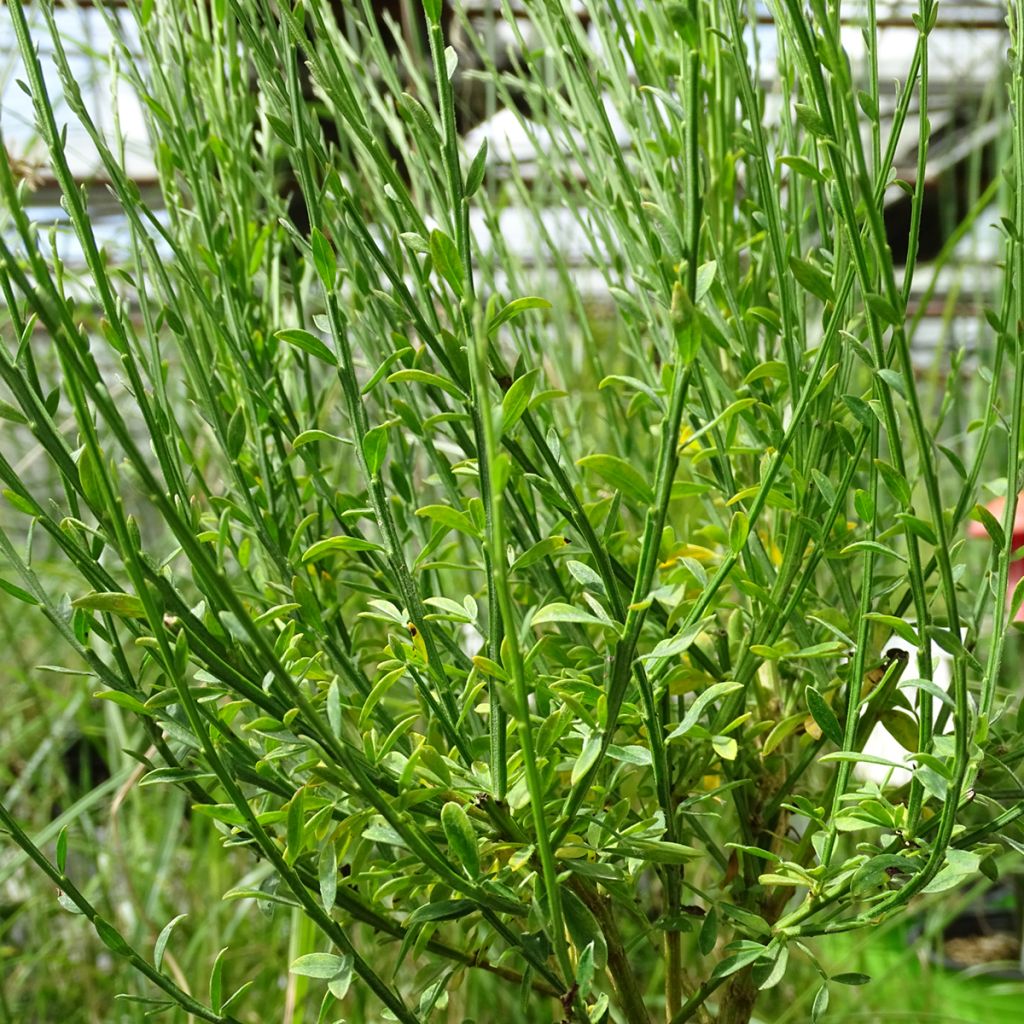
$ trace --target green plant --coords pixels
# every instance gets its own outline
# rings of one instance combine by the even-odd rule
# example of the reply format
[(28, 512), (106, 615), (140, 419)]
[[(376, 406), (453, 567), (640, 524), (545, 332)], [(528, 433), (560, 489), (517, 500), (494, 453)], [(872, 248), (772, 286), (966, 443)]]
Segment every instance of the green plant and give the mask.
[[(867, 926), (903, 912), (914, 895), (955, 885), (985, 868), (1024, 804), (988, 797), (975, 778), (1015, 753), (1017, 727), (997, 692), (1008, 621), (1004, 600), (1021, 457), (1024, 194), (1019, 60), (1011, 57), (1012, 136), (1002, 306), (987, 313), (985, 410), (969, 431), (950, 430), (945, 416), (964, 388), (957, 355), (939, 397), (920, 387), (910, 357), (910, 299), (928, 144), (928, 40), (938, 5), (921, 2), (918, 47), (887, 127), (875, 63), (860, 94), (839, 43), (839, 5), (776, 4), (782, 119), (769, 123), (739, 0), (658, 5), (588, 3), (589, 32), (563, 3), (532, 1), (515, 84), (537, 152), (532, 180), (514, 161), (501, 181), (485, 148), (465, 154), (456, 127), (439, 0), (425, 0), (431, 69), (410, 56), (406, 94), (367, 4), (352, 0), (340, 27), (316, 4), (237, 0), (185, 4), (133, 3), (142, 57), (124, 42), (111, 58), (146, 107), (167, 220), (149, 210), (81, 99), (49, 6), (42, 5), (67, 106), (89, 131), (124, 215), (130, 259), (115, 268), (96, 242), (20, 1), (9, 7), (37, 119), (85, 265), (80, 272), (59, 262), (25, 209), (25, 183), (0, 164), (7, 217), (0, 246), (7, 335), (0, 355), (11, 432), (40, 446), (56, 483), (30, 481), (0, 455), (11, 520), (0, 535), (8, 594), (46, 615), (113, 703), (137, 720), (141, 786), (177, 785), (238, 851), (269, 868), (266, 884), (230, 895), (290, 907), (298, 927), (291, 972), (327, 984), (319, 1019), (328, 1020), (369, 991), (390, 1020), (424, 1022), (483, 976), (487, 992), (516, 992), (524, 1018), (743, 1022), (796, 956), (817, 962), (806, 939)], [(203, 1002), (161, 967), (173, 920), (151, 956), (66, 875), (70, 830), (46, 853), (0, 802), (0, 824), (115, 952), (156, 986), (137, 1001), (217, 1023), (246, 1018), (246, 986), (227, 996), (221, 955)], [(898, 275), (880, 216), (897, 141), (917, 97), (920, 140), (908, 264)], [(915, 755), (906, 791), (854, 783), (851, 773), (874, 722), (884, 721)], [(549, 216), (563, 210), (616, 310), (601, 322)], [(993, 541), (983, 569), (955, 537), (969, 513), (981, 517)], [(508, 242), (501, 217), (514, 208), (536, 236), (540, 271)], [(975, 506), (980, 478), (997, 474), (1010, 498), (1002, 524)], [(308, 237), (287, 223), (284, 163), (309, 211)], [(901, 678), (906, 659), (884, 654), (893, 632), (917, 645), (922, 679)], [(953, 656), (951, 695), (933, 684), (933, 642)], [(812, 1016), (825, 1012), (830, 984), (865, 980), (823, 971)], [(40, 556), (74, 569), (74, 587), (37, 570)], [(496, 101), (511, 101), (510, 75), (484, 72)], [(304, 101), (303, 59), (320, 94), (320, 110)], [(41, 340), (53, 351), (60, 377), (40, 370)], [(326, 144), (321, 118), (337, 124), (339, 145)]]

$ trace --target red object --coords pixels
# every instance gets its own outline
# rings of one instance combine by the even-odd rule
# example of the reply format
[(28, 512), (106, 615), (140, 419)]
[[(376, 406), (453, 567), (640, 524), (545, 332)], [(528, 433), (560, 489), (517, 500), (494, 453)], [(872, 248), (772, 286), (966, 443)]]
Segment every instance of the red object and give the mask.
[[(1013, 526), (1011, 542), (1011, 552), (1024, 545), (1024, 492), (1018, 498)], [(1007, 601), (1010, 600), (1017, 584), (1024, 575), (1024, 556), (1010, 562), (1007, 591)], [(1002, 496), (984, 506), (1002, 524), (1006, 501)], [(983, 524), (977, 521), (973, 521), (968, 524), (967, 535), (973, 538), (988, 538), (988, 534)], [(1024, 603), (1015, 616), (1016, 621), (1024, 621)]]

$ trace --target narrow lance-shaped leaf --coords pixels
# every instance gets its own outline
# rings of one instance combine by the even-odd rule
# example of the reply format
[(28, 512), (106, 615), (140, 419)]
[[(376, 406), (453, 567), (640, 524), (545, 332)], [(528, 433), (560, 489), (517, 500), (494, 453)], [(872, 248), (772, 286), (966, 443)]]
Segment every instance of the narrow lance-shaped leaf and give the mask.
[(337, 365), (337, 361), (335, 356), (323, 341), (304, 329), (287, 329), (277, 332), (276, 337), (301, 350), (331, 365)]
[(713, 684), (695, 698), (688, 708), (684, 717), (666, 738), (669, 741), (684, 736), (697, 724), (705, 710), (713, 703), (743, 688), (741, 683), (734, 681), (726, 681)]
[(441, 820), (446, 839), (452, 852), (471, 877), (476, 878), (480, 872), (480, 863), (476, 832), (469, 817), (463, 807), (455, 802), (449, 801), (441, 809)]
[(533, 296), (528, 296), (512, 300), (496, 313), (490, 320), (487, 327), (488, 333), (492, 334), (505, 324), (528, 310), (541, 310), (551, 308), (551, 303), (544, 298)]
[(311, 245), (315, 267), (325, 289), (333, 289), (337, 273), (337, 260), (333, 248), (330, 243), (320, 230), (314, 227), (311, 232)]
[(454, 241), (442, 231), (436, 229), (431, 232), (429, 242), (431, 258), (438, 272), (450, 286), (455, 294), (461, 298), (465, 289), (465, 273), (459, 253)]
[(621, 458), (606, 454), (594, 454), (579, 459), (579, 465), (594, 472), (614, 487), (622, 491), (625, 497), (641, 505), (651, 505), (654, 500), (654, 493), (644, 476), (632, 465)]
[(94, 592), (75, 599), (72, 603), (73, 607), (89, 611), (95, 611), (112, 614), (126, 618), (142, 618), (145, 614), (145, 609), (142, 601), (136, 596), (119, 592)]
[(808, 707), (812, 716), (824, 735), (834, 743), (843, 746), (843, 732), (835, 713), (818, 691), (812, 687), (808, 687), (806, 694)]

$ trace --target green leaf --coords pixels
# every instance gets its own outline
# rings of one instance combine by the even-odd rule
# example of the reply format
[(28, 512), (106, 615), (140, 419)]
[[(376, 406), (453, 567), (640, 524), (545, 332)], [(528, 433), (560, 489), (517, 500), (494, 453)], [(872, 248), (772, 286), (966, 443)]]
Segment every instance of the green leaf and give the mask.
[(896, 513), (896, 519), (905, 527), (907, 531), (925, 542), (934, 546), (938, 544), (938, 539), (933, 524), (929, 521), (908, 513)]
[(302, 555), (302, 561), (307, 562), (316, 560), (326, 555), (341, 551), (386, 551), (382, 545), (359, 537), (343, 535), (320, 540), (311, 545)]
[(726, 950), (735, 949), (736, 951), (719, 962), (711, 975), (711, 980), (717, 980), (728, 977), (733, 974), (768, 955), (769, 947), (750, 941), (743, 941), (730, 944)]
[(14, 584), (0, 577), (0, 589), (16, 599), (26, 604), (33, 606), (39, 606), (38, 600), (26, 591)]
[(533, 545), (513, 562), (510, 567), (510, 572), (514, 573), (523, 570), (545, 558), (564, 553), (571, 543), (567, 538), (561, 535), (555, 535), (538, 542)]
[(807, 291), (825, 303), (834, 302), (834, 292), (831, 281), (826, 274), (813, 264), (795, 257), (790, 257), (789, 264), (791, 270), (798, 283)]
[(844, 738), (841, 726), (833, 710), (827, 703), (822, 695), (814, 687), (808, 687), (805, 694), (807, 705), (812, 716), (824, 735), (839, 747), (843, 746)]
[(116, 954), (123, 956), (131, 955), (131, 949), (117, 930), (103, 918), (97, 916), (91, 921), (98, 936), (105, 946)]
[(333, 366), (337, 366), (337, 359), (324, 342), (306, 330), (296, 329), (279, 330), (275, 336), (293, 346)]
[(571, 783), (574, 787), (587, 774), (591, 767), (595, 764), (600, 753), (602, 743), (601, 736), (597, 734), (591, 734), (584, 743), (580, 754), (574, 764), (571, 775)]
[[(287, 121), (272, 113), (268, 112), (266, 116), (268, 121), (273, 128), (278, 136), (290, 149), (294, 149), (296, 142), (294, 133)], [(163, 119), (168, 122), (169, 118), (166, 115)]]
[(589, 994), (592, 986), (595, 974), (594, 951), (594, 942), (590, 941), (579, 957), (576, 970), (576, 982), (578, 986), (580, 997), (585, 1000)]
[(839, 368), (839, 363), (834, 363), (825, 370), (815, 388), (812, 394), (812, 398), (816, 398), (823, 394), (830, 385)]
[[(36, 507), (26, 498), (9, 489), (4, 488), (2, 492), (7, 501), (16, 509), (26, 515), (34, 517), (37, 515)], [(84, 471), (83, 462), (87, 453), (83, 452), (82, 460), (79, 463), (79, 471), (81, 475)], [(83, 489), (85, 487), (83, 479)]]
[(826, 1012), (829, 1004), (829, 991), (826, 983), (819, 988), (812, 1005), (811, 1012), (811, 1024), (818, 1024)]
[(736, 510), (731, 518), (729, 532), (729, 547), (732, 554), (737, 555), (744, 549), (749, 531), (749, 520), (747, 514), (741, 510)]
[(646, 747), (634, 744), (623, 746), (609, 744), (607, 754), (610, 759), (638, 766), (649, 766), (653, 764), (652, 752)]
[(844, 972), (830, 977), (830, 981), (849, 986), (861, 986), (867, 984), (871, 981), (871, 977), (866, 974), (855, 972)]
[(321, 850), (318, 860), (318, 880), (322, 903), (328, 914), (333, 912), (337, 894), (338, 870), (336, 849), (333, 839), (328, 839)]
[(845, 556), (861, 551), (871, 551), (877, 555), (889, 558), (893, 558), (903, 562), (907, 562), (905, 556), (886, 546), (874, 541), (863, 540), (854, 542), (846, 546), (840, 551), (840, 555)]
[(577, 950), (583, 950), (593, 943), (594, 949), (594, 962), (597, 970), (603, 970), (607, 962), (607, 943), (602, 930), (594, 915), (586, 905), (569, 888), (564, 888), (561, 893), (566, 927), (573, 944)]
[(301, 976), (324, 980), (330, 979), (336, 976), (343, 970), (345, 966), (343, 957), (331, 953), (313, 952), (299, 957), (293, 961), (289, 969), (290, 973)]
[(742, 683), (734, 681), (726, 681), (712, 684), (692, 701), (684, 717), (671, 733), (666, 738), (666, 742), (686, 735), (698, 722), (705, 709), (714, 702), (742, 689)]
[(796, 103), (794, 109), (798, 122), (808, 133), (816, 137), (826, 139), (831, 137), (826, 123), (819, 113), (813, 108), (804, 104)]
[(551, 309), (551, 303), (544, 298), (533, 296), (519, 298), (511, 301), (495, 314), (488, 324), (486, 332), (490, 335), (496, 332), (499, 328), (524, 312), (533, 309)]
[(772, 360), (761, 363), (748, 373), (742, 381), (747, 385), (765, 378), (771, 378), (784, 382), (788, 381), (788, 372), (784, 362)]
[(141, 600), (133, 595), (121, 592), (93, 592), (76, 599), (72, 603), (73, 607), (89, 611), (94, 611), (116, 615), (125, 618), (145, 618), (145, 609)]
[(654, 493), (642, 474), (631, 464), (616, 456), (605, 454), (594, 454), (579, 459), (577, 464), (594, 472), (608, 483), (622, 492), (624, 496), (643, 506), (653, 505)]
[(286, 837), (285, 860), (288, 865), (293, 864), (301, 852), (305, 844), (305, 787), (301, 787), (297, 792), (288, 806)]
[(480, 873), (480, 862), (476, 833), (468, 815), (460, 804), (449, 801), (442, 808), (440, 816), (443, 830), (450, 849), (471, 878), (477, 878)]
[(924, 894), (942, 892), (961, 885), (966, 880), (978, 872), (981, 860), (980, 855), (972, 851), (949, 847), (946, 852), (946, 858), (943, 866), (935, 876), (922, 891)]
[(330, 243), (320, 230), (314, 227), (311, 231), (310, 239), (314, 263), (318, 274), (325, 289), (329, 291), (333, 289), (337, 274), (337, 261), (333, 248)]
[[(407, 345), (401, 345), (396, 350), (388, 355), (377, 368), (363, 387), (360, 393), (365, 396), (370, 393), (383, 378), (394, 364), (413, 353), (413, 349)], [(406, 340), (397, 334), (392, 336), (399, 342)]]
[(239, 406), (232, 415), (228, 424), (225, 437), (227, 454), (232, 462), (236, 461), (243, 448), (246, 436), (246, 421), (243, 407)]
[(836, 494), (834, 486), (828, 478), (817, 469), (812, 469), (811, 474), (816, 486), (830, 507), (836, 503)]
[(816, 182), (823, 182), (826, 180), (824, 174), (810, 160), (798, 155), (785, 155), (779, 158), (779, 162), (789, 167), (798, 174)]
[(465, 513), (445, 505), (429, 505), (417, 509), (415, 514), (419, 517), (425, 517), (444, 526), (449, 529), (454, 529), (475, 538), (480, 537), (480, 532), (470, 517)]
[(419, 907), (408, 916), (407, 924), (411, 926), (433, 921), (451, 920), (460, 918), (467, 915), (477, 909), (477, 905), (474, 901), (466, 899), (455, 899), (453, 900), (441, 900), (425, 904)]
[(69, 896), (62, 890), (57, 890), (57, 900), (60, 907), (65, 911), (72, 914), (79, 915), (83, 913), (82, 909), (75, 904)]
[(722, 760), (731, 761), (735, 760), (738, 752), (738, 744), (734, 737), (717, 735), (712, 737), (711, 741), (712, 747), (715, 752)]
[(338, 436), (319, 429), (310, 429), (303, 432), (296, 436), (292, 442), (292, 448), (298, 448), (311, 443), (325, 442), (340, 443), (345, 445), (354, 446), (354, 442), (350, 439)]
[(618, 384), (646, 395), (657, 409), (665, 409), (662, 397), (654, 388), (637, 378), (624, 375), (610, 375), (603, 378), (598, 385), (600, 390)]
[(704, 856), (703, 852), (699, 849), (674, 842), (660, 840), (634, 839), (626, 843), (622, 843), (614, 848), (616, 853), (625, 856), (661, 864), (683, 864)]
[(715, 278), (717, 270), (717, 262), (713, 260), (703, 264), (698, 267), (696, 278), (696, 286), (693, 301), (695, 303), (699, 302), (709, 290)]
[(340, 1000), (345, 997), (350, 987), (353, 976), (354, 959), (351, 955), (347, 954), (341, 957), (342, 965), (334, 976), (328, 980), (328, 990), (334, 998)]
[(616, 627), (612, 624), (603, 620), (594, 614), (564, 603), (556, 602), (540, 608), (532, 617), (531, 626), (553, 623), (574, 623), (586, 625), (594, 625), (617, 632)]
[(883, 368), (876, 371), (878, 375), (889, 388), (906, 400), (907, 394), (905, 383), (903, 377), (896, 371), (889, 368)]
[(910, 753), (916, 753), (918, 749), (918, 726), (916, 721), (909, 715), (897, 709), (890, 709), (882, 713), (880, 720), (885, 729), (889, 732), (902, 748)]
[(90, 447), (84, 447), (81, 452), (78, 462), (79, 477), (82, 491), (88, 502), (95, 508), (102, 508), (105, 501), (105, 492), (104, 483), (106, 479), (102, 462), (102, 457), (98, 458)]
[(508, 434), (518, 422), (528, 407), (540, 370), (535, 367), (512, 382), (502, 400), (502, 434)]
[(855, 493), (854, 498), (854, 507), (859, 517), (866, 523), (870, 523), (874, 518), (875, 507), (873, 499), (870, 493), (859, 488)]
[(877, 422), (877, 418), (870, 405), (865, 401), (859, 397), (851, 394), (842, 395), (842, 400), (847, 406), (860, 425), (867, 429), (873, 429), (874, 422)]
[(887, 298), (878, 294), (868, 294), (865, 301), (872, 313), (886, 324), (892, 326), (897, 326), (903, 322), (903, 317), (895, 308)]
[(175, 1007), (177, 1003), (172, 1000), (159, 999), (122, 993), (115, 993), (114, 999), (148, 1008), (144, 1015), (146, 1017), (153, 1017)]
[(532, 473), (524, 473), (524, 478), (534, 490), (543, 497), (546, 502), (563, 512), (571, 512), (571, 507), (568, 501), (545, 477)]
[(169, 307), (163, 308), (163, 315), (166, 322), (171, 331), (180, 337), (184, 337), (186, 333), (185, 326), (181, 319), (176, 312)]
[(109, 701), (130, 711), (135, 714), (151, 716), (154, 712), (135, 697), (125, 692), (113, 690), (94, 692), (95, 698)]
[(788, 963), (789, 946), (782, 945), (778, 947), (774, 961), (771, 965), (770, 969), (758, 986), (760, 992), (771, 989), (781, 981), (785, 974)]
[(926, 630), (928, 636), (945, 651), (957, 657), (966, 659), (970, 657), (960, 638), (947, 628), (929, 625)]
[(437, 270), (459, 298), (464, 295), (465, 285), (465, 271), (455, 242), (446, 234), (440, 230), (436, 229), (431, 232), (429, 240), (431, 258)]
[(230, 825), (241, 826), (248, 824), (247, 820), (234, 804), (217, 804), (201, 803), (192, 805), (193, 812)]
[(157, 971), (161, 970), (163, 958), (166, 948), (172, 933), (177, 924), (185, 918), (188, 914), (180, 914), (169, 921), (160, 932), (155, 943), (153, 958), (153, 964)]
[(841, 640), (832, 640), (813, 645), (796, 651), (784, 651), (780, 653), (779, 660), (804, 660), (833, 657), (847, 651), (848, 645)]
[(874, 463), (882, 477), (883, 482), (887, 490), (900, 505), (905, 508), (910, 505), (911, 497), (911, 491), (909, 483), (893, 466), (881, 459), (875, 459)]
[(773, 309), (769, 307), (759, 306), (750, 306), (745, 311), (743, 315), (744, 319), (751, 320), (761, 323), (775, 333), (781, 332), (781, 319), (778, 313)]
[(1009, 604), (1009, 621), (1016, 623), (1018, 614), (1024, 602), (1024, 577), (1015, 585)]
[(466, 198), (472, 197), (478, 190), (483, 181), (486, 170), (488, 147), (487, 139), (485, 137), (471, 163), (466, 175), (464, 194)]
[[(952, 696), (944, 689), (933, 681), (924, 679), (907, 679), (899, 682), (898, 686), (899, 690), (907, 690), (918, 689), (930, 695), (934, 699), (950, 708), (955, 710), (955, 702)], [(943, 770), (937, 769), (940, 774), (945, 774)], [(922, 758), (927, 755), (917, 755)], [(911, 752), (916, 752), (916, 748)]]
[(734, 400), (721, 412), (710, 421), (706, 423), (683, 441), (683, 446), (687, 447), (720, 424), (727, 421), (740, 412), (758, 404), (758, 399), (751, 397)]
[(911, 624), (900, 618), (880, 613), (870, 612), (865, 615), (866, 619), (876, 622), (889, 628), (897, 635), (915, 648), (919, 647), (920, 641), (916, 630)]
[(1006, 547), (1005, 533), (1001, 525), (993, 514), (983, 505), (975, 504), (970, 512), (970, 518), (982, 524), (992, 540), (998, 552)]
[(859, 90), (857, 94), (858, 98), (858, 102), (862, 110), (869, 119), (869, 120), (877, 122), (879, 117), (878, 107), (874, 97), (866, 91)]
[(676, 634), (662, 640), (648, 653), (640, 656), (640, 660), (644, 662), (655, 662), (663, 659), (677, 656), (687, 651), (696, 638), (715, 620), (712, 616), (702, 619)]
[(418, 369), (402, 369), (392, 374), (387, 378), (388, 383), (403, 382), (403, 381), (420, 383), (439, 388), (461, 401), (468, 402), (469, 398), (458, 386), (451, 381), (441, 376)]
[(55, 862), (59, 873), (63, 874), (65, 870), (68, 843), (67, 836), (68, 826), (66, 825), (61, 828), (55, 846)]
[(160, 768), (146, 773), (139, 781), (140, 786), (163, 784), (178, 784), (193, 781), (212, 781), (217, 777), (212, 773), (196, 769)]
[(715, 906), (710, 906), (707, 911), (698, 936), (698, 947), (701, 954), (706, 957), (713, 951), (717, 943), (718, 933), (718, 916)]
[(874, 764), (892, 768), (906, 769), (906, 764), (878, 756), (856, 751), (839, 751), (823, 755), (819, 759), (819, 763), (845, 762)]
[(762, 749), (762, 756), (767, 757), (781, 743), (801, 726), (805, 719), (805, 715), (802, 711), (786, 717), (775, 724), (765, 739)]
[(389, 425), (383, 424), (370, 429), (364, 436), (362, 442), (362, 449), (370, 475), (374, 478), (378, 477), (385, 458), (388, 444), (388, 433)]

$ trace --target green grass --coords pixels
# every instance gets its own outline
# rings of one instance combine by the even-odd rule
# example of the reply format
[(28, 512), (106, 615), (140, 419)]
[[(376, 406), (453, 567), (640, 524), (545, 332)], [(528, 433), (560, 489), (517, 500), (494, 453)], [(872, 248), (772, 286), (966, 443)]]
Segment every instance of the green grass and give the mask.
[[(827, 1020), (837, 1022), (869, 1021), (873, 1022), (932, 1021), (936, 1024), (1001, 1024), (1019, 1019), (1024, 1002), (1024, 982), (1002, 981), (953, 972), (936, 965), (928, 956), (947, 920), (970, 901), (967, 892), (977, 893), (977, 885), (927, 908), (919, 908), (912, 923), (901, 921), (818, 947), (822, 963), (831, 975), (847, 972), (865, 974), (872, 980), (863, 986), (836, 986), (832, 988)], [(777, 1024), (806, 1020), (809, 1014), (814, 989), (783, 983), (763, 1018)]]
[[(142, 57), (120, 46), (111, 58), (146, 107), (168, 224), (147, 209), (77, 92), (54, 21), (30, 30), (19, 2), (10, 7), (34, 110), (85, 266), (56, 264), (9, 165), (0, 165), (4, 307), (3, 586), (20, 623), (46, 622), (105, 709), (90, 716), (118, 788), (82, 796), (63, 831), (47, 823), (68, 772), (45, 757), (0, 814), (19, 866), (30, 863), (80, 916), (59, 931), (69, 963), (77, 941), (85, 989), (111, 961), (130, 999), (82, 1013), (136, 1020), (149, 1008), (208, 1021), (434, 1019), (709, 1020), (743, 1024), (787, 977), (808, 978), (813, 1019), (843, 986), (830, 963), (852, 934), (901, 918), (920, 894), (951, 890), (991, 868), (1021, 817), (1019, 708), (1004, 671), (1012, 499), (1000, 524), (977, 507), (983, 486), (1015, 496), (1021, 482), (1024, 214), (1022, 125), (1010, 118), (1001, 295), (989, 304), (978, 385), (959, 372), (959, 353), (930, 386), (914, 372), (910, 299), (928, 152), (928, 36), (937, 7), (923, 1), (911, 77), (884, 125), (876, 69), (856, 83), (838, 45), (837, 8), (777, 4), (782, 121), (770, 123), (743, 38), (749, 11), (733, 0), (650, 6), (589, 4), (590, 34), (559, 2), (530, 3), (529, 59), (519, 79), (484, 70), (494, 100), (528, 107), (522, 130), (565, 140), (538, 152), (536, 188), (465, 151), (453, 115), (460, 81), (431, 0), (424, 4), (430, 58), (401, 76), (366, 4), (350, 2), (341, 27), (317, 4), (274, 13), (262, 0), (137, 5)], [(111, 267), (74, 180), (32, 39), (49, 31), (68, 109), (90, 132), (125, 218), (128, 263)], [(921, 134), (909, 263), (893, 265), (880, 208), (912, 96), (920, 99)], [(41, 1012), (44, 911), (32, 898), (15, 906), (9, 929), (24, 965), (3, 982), (8, 1018)], [(80, 676), (44, 695), (29, 643), (17, 668), (25, 737), (7, 772), (62, 718), (84, 712)], [(876, 720), (919, 756), (908, 789), (880, 791), (851, 775)], [(544, 215), (553, 206), (570, 212), (616, 311), (601, 324)], [(512, 206), (530, 223), (544, 257), (534, 269), (494, 230), (486, 244), (472, 231), (471, 207), (490, 224)], [(884, 651), (893, 631), (917, 644), (923, 685)], [(953, 658), (950, 695), (929, 686), (936, 644)], [(309, 233), (287, 222), (286, 178), (301, 192)], [(991, 545), (960, 542), (970, 515), (984, 521)], [(33, 445), (47, 472), (22, 473), (15, 454)], [(1024, 101), (1017, 56), (1007, 69), (1015, 111)], [(307, 62), (319, 104), (308, 102), (299, 60)]]

